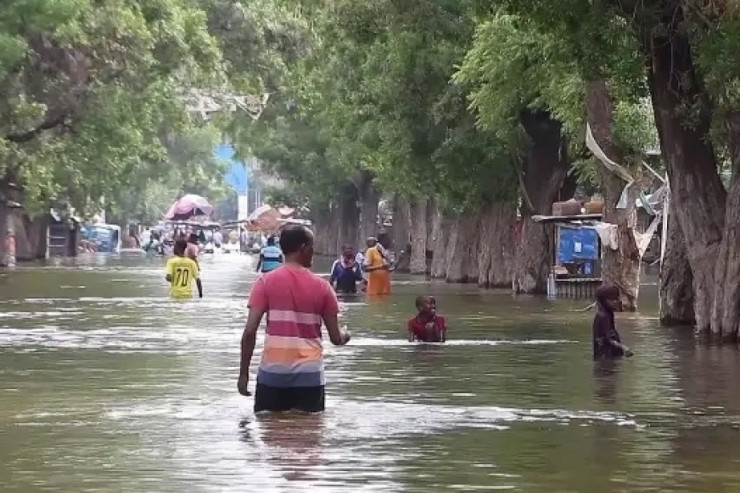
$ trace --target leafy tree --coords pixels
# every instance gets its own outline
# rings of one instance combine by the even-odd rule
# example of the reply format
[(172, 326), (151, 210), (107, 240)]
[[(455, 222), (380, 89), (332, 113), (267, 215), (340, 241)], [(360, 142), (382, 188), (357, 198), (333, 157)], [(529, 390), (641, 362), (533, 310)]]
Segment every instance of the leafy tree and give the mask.
[(166, 156), (161, 163), (141, 163), (141, 169), (126, 184), (122, 184), (111, 192), (108, 209), (123, 221), (134, 220), (145, 223), (151, 223), (161, 219), (168, 208), (177, 198), (187, 193), (193, 193), (207, 197), (211, 203), (215, 204), (229, 195), (223, 178), (229, 163), (219, 160), (214, 154), (213, 149), (220, 139), (220, 131), (211, 125), (206, 127), (192, 129), (188, 133), (164, 138)]
[(111, 197), (116, 188), (146, 167), (166, 164), (166, 150), (160, 135), (185, 130), (189, 122), (180, 94), (184, 88), (214, 83), (221, 78), (220, 54), (216, 40), (207, 31), (205, 14), (194, 1), (159, 0), (142, 2), (114, 1), (99, 5), (83, 0), (5, 1), (0, 8), (1, 55), (0, 60), (0, 84), (4, 97), (0, 99), (0, 147), (3, 156), (5, 183), (21, 183), (28, 206), (41, 206), (60, 201), (70, 203), (81, 209)]

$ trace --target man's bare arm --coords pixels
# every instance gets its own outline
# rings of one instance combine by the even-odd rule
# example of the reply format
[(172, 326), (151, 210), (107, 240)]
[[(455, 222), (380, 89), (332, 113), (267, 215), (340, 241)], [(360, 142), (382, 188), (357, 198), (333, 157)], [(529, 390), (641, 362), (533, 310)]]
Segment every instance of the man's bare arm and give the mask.
[(338, 317), (337, 314), (323, 317), (331, 343), (338, 346), (347, 344), (350, 339), (350, 334), (345, 330), (339, 328), (338, 321)]
[(264, 315), (265, 310), (261, 308), (250, 308), (247, 321), (243, 333), (241, 343), (241, 352), (240, 371), (238, 383), (239, 392), (245, 395), (249, 395), (247, 388), (249, 377), (249, 370), (256, 342), (256, 334), (260, 323)]

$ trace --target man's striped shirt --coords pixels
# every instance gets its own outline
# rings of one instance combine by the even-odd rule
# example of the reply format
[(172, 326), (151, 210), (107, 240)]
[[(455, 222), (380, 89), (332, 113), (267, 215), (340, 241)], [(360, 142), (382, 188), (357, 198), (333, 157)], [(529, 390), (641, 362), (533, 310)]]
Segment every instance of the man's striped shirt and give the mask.
[(335, 293), (327, 281), (317, 276), (304, 268), (292, 265), (284, 265), (258, 278), (249, 296), (249, 308), (262, 308), (267, 313), (267, 329), (262, 357), (257, 377), (258, 384), (276, 387), (312, 387), (325, 385), (321, 328), (322, 318), (338, 314), (338, 305)]

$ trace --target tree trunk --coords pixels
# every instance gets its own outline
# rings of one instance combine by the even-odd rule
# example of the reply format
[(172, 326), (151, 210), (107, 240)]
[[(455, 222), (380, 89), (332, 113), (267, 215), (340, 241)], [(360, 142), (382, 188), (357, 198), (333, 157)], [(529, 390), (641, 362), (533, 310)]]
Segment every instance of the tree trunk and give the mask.
[(438, 212), (437, 204), (433, 200), (427, 201), (426, 214), (427, 231), (425, 249), (425, 270), (426, 274), (430, 274), (432, 261), (433, 241), (433, 232), (434, 222)]
[(478, 282), (479, 275), (478, 264), (478, 254), (480, 213), (476, 212), (464, 212), (457, 215), (450, 230), (446, 254), (446, 261), (447, 267), (445, 276), (446, 282), (455, 283)]
[(335, 203), (327, 210), (318, 212), (314, 218), (314, 230), (315, 234), (314, 245), (315, 252), (320, 255), (336, 255), (339, 247), (340, 227), (340, 216), (339, 209)]
[(411, 211), (409, 201), (399, 196), (395, 196), (393, 202), (393, 239), (394, 249), (398, 251), (406, 249), (410, 239)]
[[(639, 291), (640, 258), (633, 232), (637, 222), (637, 212), (635, 201), (639, 194), (638, 184), (632, 185), (628, 190), (626, 208), (618, 210), (617, 206), (626, 182), (608, 169), (601, 161), (597, 166), (597, 174), (604, 200), (603, 222), (617, 226), (618, 249), (614, 250), (605, 244), (602, 250), (602, 278), (604, 283), (613, 285), (619, 288), (622, 311), (636, 311)], [(603, 79), (588, 81), (586, 93), (587, 119), (594, 138), (598, 145), (611, 160), (619, 164), (624, 163), (624, 153), (615, 143), (613, 138), (614, 110), (612, 98)]]
[[(334, 255), (338, 255), (343, 245), (349, 245), (354, 247), (359, 238), (360, 230), (359, 226), (360, 214), (358, 203), (359, 196), (357, 187), (348, 181), (341, 189), (339, 203), (340, 225), (340, 232), (337, 247), (333, 253)], [(377, 213), (377, 205), (376, 207), (376, 215)]]
[(28, 232), (24, 221), (23, 215), (16, 211), (14, 211), (9, 218), (12, 223), (12, 228), (15, 234), (16, 248), (16, 260), (25, 262), (35, 260), (34, 255), (34, 249), (29, 240)]
[(448, 256), (447, 251), (450, 237), (449, 233), (452, 226), (452, 222), (442, 211), (437, 210), (435, 214), (432, 226), (431, 242), (432, 258), (430, 273), (433, 278), (445, 278), (447, 270), (447, 260)]
[(515, 293), (541, 294), (547, 292), (547, 278), (554, 260), (553, 255), (553, 239), (552, 226), (533, 222), (530, 214), (523, 214), (521, 220), (521, 227), (518, 237), (518, 245), (515, 251), (515, 274), (513, 280), (513, 289)]
[(44, 259), (46, 256), (46, 248), (48, 228), (48, 220), (47, 216), (43, 215), (32, 217), (17, 210), (11, 214), (12, 226), (15, 234), (16, 246), (16, 261), (32, 261)]
[(662, 325), (669, 326), (691, 325), (695, 324), (693, 288), (692, 290), (693, 277), (687, 256), (683, 233), (675, 216), (676, 212), (673, 198), (671, 196), (669, 209), (667, 237), (661, 240), (666, 241), (665, 256), (661, 267), (659, 295), (660, 299), (660, 321)]
[(726, 120), (733, 166), (727, 197), (724, 227), (715, 268), (715, 280), (711, 322), (712, 331), (728, 340), (733, 340), (737, 339), (740, 322), (740, 112), (731, 112)]
[[(701, 333), (712, 334), (723, 339), (734, 339), (737, 327), (712, 324), (712, 303), (716, 288), (722, 290), (725, 285), (718, 285), (715, 272), (716, 260), (721, 257), (720, 246), (724, 229), (726, 193), (718, 173), (709, 135), (712, 111), (707, 95), (695, 71), (687, 33), (681, 26), (683, 16), (680, 8), (664, 20), (663, 29), (651, 29), (647, 48), (652, 64), (649, 74), (649, 82), (662, 152), (667, 166), (672, 196), (675, 202), (676, 217), (684, 234), (688, 257), (693, 277), (697, 331)], [(696, 111), (691, 126), (684, 123), (680, 110), (688, 104)], [(738, 247), (727, 245), (732, 250)]]
[(16, 185), (16, 174), (13, 167), (8, 167), (0, 179), (0, 266), (8, 266), (9, 254), (6, 243), (8, 240), (8, 231), (13, 229), (13, 222), (12, 217), (16, 208), (8, 205), (12, 203), (18, 202), (20, 198), (20, 191)]
[(47, 214), (43, 214), (32, 216), (23, 213), (23, 223), (29, 245), (30, 254), (33, 260), (38, 260), (45, 259), (47, 255), (48, 234), (49, 218)]
[(410, 272), (409, 239), (411, 219), (410, 203), (407, 200), (397, 195), (393, 199), (393, 215), (392, 238), (393, 248), (396, 253), (396, 272), (406, 273)]
[(2, 191), (0, 191), (0, 266), (7, 267), (6, 248), (6, 244), (9, 221), (9, 209), (6, 205)]
[(363, 174), (358, 192), (359, 198), (359, 204), (360, 222), (359, 233), (356, 240), (350, 244), (355, 248), (359, 245), (364, 245), (366, 240), (370, 236), (377, 236), (378, 230), (378, 206), (380, 199), (380, 194), (373, 182), (373, 177), (368, 172)]
[(428, 204), (426, 199), (417, 199), (411, 203), (411, 245), (410, 268), (411, 274), (426, 274), (427, 269), (426, 262), (426, 251), (428, 238), (427, 209)]
[(513, 207), (507, 204), (490, 204), (483, 207), (480, 214), (480, 221), (478, 229), (480, 235), (478, 249), (478, 285), (484, 287), (511, 287), (512, 281), (511, 259), (513, 255), (513, 226), (516, 219)]
[(561, 124), (545, 111), (528, 111), (521, 113), (520, 120), (531, 141), (530, 147), (520, 188), (523, 196), (521, 212), (522, 227), (517, 239), (513, 278), (513, 290), (517, 293), (546, 293), (548, 276), (553, 262), (552, 229), (542, 224), (534, 223), (531, 218), (535, 214), (550, 214), (553, 203), (557, 198), (565, 179), (568, 168), (567, 145), (561, 131)]

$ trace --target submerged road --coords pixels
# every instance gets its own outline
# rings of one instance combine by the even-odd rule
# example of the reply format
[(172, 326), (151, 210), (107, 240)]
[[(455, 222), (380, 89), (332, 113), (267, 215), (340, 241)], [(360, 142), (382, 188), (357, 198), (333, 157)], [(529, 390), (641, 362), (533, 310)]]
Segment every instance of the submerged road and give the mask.
[[(590, 361), (590, 313), (578, 312), (581, 304), (524, 297), (396, 276), (391, 298), (368, 302), (362, 297), (341, 302), (341, 322), (351, 329), (354, 338), (346, 348), (326, 347), (327, 411), (323, 416), (253, 416), (251, 400), (236, 393), (240, 338), (249, 288), (256, 278), (250, 256), (224, 255), (202, 260), (205, 299), (179, 304), (168, 299), (162, 260), (132, 253), (117, 257), (91, 256), (47, 267), (23, 267), (0, 274), (0, 490), (4, 492), (216, 492), (351, 491), (414, 492), (487, 490), (616, 492), (631, 491), (740, 491), (740, 384), (740, 358), (736, 349), (698, 346), (690, 335), (658, 328), (654, 312), (618, 316), (622, 336), (635, 351), (635, 359), (599, 365)], [(439, 311), (448, 318), (450, 341), (444, 345), (416, 345), (405, 342), (405, 321), (414, 314), (414, 296), (425, 293), (437, 296)]]

